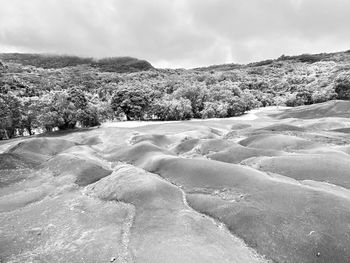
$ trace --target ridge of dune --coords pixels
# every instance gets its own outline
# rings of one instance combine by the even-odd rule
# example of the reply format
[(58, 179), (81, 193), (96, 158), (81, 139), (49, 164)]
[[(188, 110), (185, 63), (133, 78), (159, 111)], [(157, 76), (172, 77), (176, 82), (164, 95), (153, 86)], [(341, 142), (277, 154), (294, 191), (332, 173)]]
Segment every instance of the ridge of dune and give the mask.
[(320, 107), (331, 115), (345, 109), (347, 104), (336, 101), (315, 106), (292, 109), (270, 108), (254, 111), (249, 118), (235, 118), (144, 124), (121, 127), (105, 126), (87, 131), (37, 137), (12, 141), (1, 145), (0, 166), (0, 259), (5, 262), (77, 262), (82, 260), (86, 262), (159, 262), (345, 262), (350, 258), (350, 231), (347, 225), (350, 221), (349, 140), (347, 133), (336, 130), (349, 127), (346, 117), (334, 130), (330, 127), (339, 120), (339, 116), (323, 118), (293, 118), (279, 119), (273, 114), (312, 113)]

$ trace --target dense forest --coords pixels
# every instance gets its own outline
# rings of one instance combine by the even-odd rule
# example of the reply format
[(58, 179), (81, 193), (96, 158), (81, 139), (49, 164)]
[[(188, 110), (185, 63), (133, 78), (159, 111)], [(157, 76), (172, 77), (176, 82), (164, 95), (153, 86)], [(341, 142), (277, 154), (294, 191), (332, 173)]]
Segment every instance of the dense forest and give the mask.
[(194, 118), (230, 117), (240, 115), (253, 108), (275, 105), (297, 106), (322, 102), (334, 99), (350, 99), (350, 51), (336, 53), (293, 56), (282, 56), (277, 59), (258, 62), (245, 65), (233, 64), (218, 65), (187, 70), (183, 69), (156, 69), (146, 61), (128, 57), (100, 59), (82, 58), (70, 56), (60, 56), (29, 54), (0, 54), (0, 139), (6, 139), (27, 134), (32, 135), (36, 131), (43, 132), (47, 131), (71, 129), (75, 127), (92, 127), (109, 120), (183, 120)]

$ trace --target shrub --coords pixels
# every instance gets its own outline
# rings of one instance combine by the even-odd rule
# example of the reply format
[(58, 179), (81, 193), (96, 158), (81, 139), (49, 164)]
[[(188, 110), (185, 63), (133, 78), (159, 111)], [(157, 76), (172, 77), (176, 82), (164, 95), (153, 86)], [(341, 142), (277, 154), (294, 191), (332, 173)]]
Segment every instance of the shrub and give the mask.
[(181, 99), (173, 99), (169, 98), (165, 99), (161, 99), (155, 100), (152, 107), (151, 114), (160, 120), (183, 120), (190, 119), (192, 116), (192, 109), (190, 101), (187, 99), (179, 98)]
[(151, 99), (150, 92), (147, 88), (143, 87), (133, 87), (123, 86), (118, 88), (116, 92), (113, 95), (110, 103), (111, 107), (117, 114), (121, 112), (125, 114), (127, 120), (136, 119), (143, 119), (146, 112), (149, 106)]
[(101, 124), (100, 121), (98, 109), (97, 107), (93, 105), (89, 105), (85, 110), (78, 110), (77, 115), (77, 119), (83, 128), (84, 127), (92, 127), (97, 126)]
[(201, 112), (202, 118), (222, 118), (227, 117), (228, 113), (228, 104), (223, 102), (218, 101), (216, 102), (205, 102), (204, 108)]
[(178, 89), (174, 92), (174, 96), (178, 99), (183, 98), (189, 100), (191, 104), (193, 115), (193, 117), (198, 118), (202, 117), (200, 112), (204, 109), (204, 103), (207, 99), (208, 95), (208, 91), (206, 87), (201, 83), (202, 84), (194, 85), (187, 85), (182, 87)]
[(339, 76), (338, 76), (335, 82), (335, 92), (338, 99), (349, 100), (350, 98), (350, 74), (343, 74)]
[(227, 112), (227, 116), (230, 117), (231, 117), (243, 114), (246, 111), (247, 105), (240, 97), (236, 96), (231, 96), (233, 97), (227, 98), (226, 102), (228, 105)]
[(21, 115), (20, 112), (20, 103), (18, 99), (14, 96), (10, 94), (0, 94), (0, 131), (1, 129), (0, 139), (8, 139), (14, 137), (16, 134), (17, 129), (20, 128)]

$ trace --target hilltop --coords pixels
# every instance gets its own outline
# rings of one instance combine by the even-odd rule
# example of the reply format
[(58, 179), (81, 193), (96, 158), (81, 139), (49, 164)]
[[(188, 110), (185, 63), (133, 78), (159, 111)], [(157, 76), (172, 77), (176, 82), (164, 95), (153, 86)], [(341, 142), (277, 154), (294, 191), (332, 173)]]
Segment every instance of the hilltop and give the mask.
[(149, 62), (130, 57), (115, 57), (99, 59), (88, 58), (84, 58), (76, 56), (59, 55), (39, 54), (13, 53), (0, 53), (0, 60), (6, 63), (16, 63), (25, 66), (33, 66), (37, 68), (50, 69), (58, 69), (68, 67), (73, 67), (81, 65), (85, 65), (93, 67), (98, 69), (103, 72), (119, 72), (117, 73), (132, 72), (143, 71), (153, 69), (153, 66)]
[(255, 67), (266, 66), (275, 64), (280, 61), (287, 61), (291, 63), (299, 63), (299, 62), (303, 63), (312, 64), (318, 62), (329, 62), (331, 61), (340, 63), (345, 61), (345, 63), (350, 61), (350, 49), (349, 51), (330, 53), (308, 54), (297, 55), (295, 56), (289, 56), (283, 55), (276, 59), (272, 59), (249, 63), (247, 64), (237, 64), (233, 63), (229, 64), (214, 65), (203, 67), (194, 68), (194, 70), (205, 71), (215, 70), (218, 71), (225, 71), (243, 68), (250, 67)]

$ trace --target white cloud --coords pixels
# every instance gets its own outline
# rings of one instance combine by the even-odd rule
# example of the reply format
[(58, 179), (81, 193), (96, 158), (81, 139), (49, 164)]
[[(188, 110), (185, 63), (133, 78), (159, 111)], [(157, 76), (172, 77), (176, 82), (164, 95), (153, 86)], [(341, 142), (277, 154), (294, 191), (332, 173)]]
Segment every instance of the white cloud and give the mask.
[(335, 51), (349, 49), (350, 37), (348, 33), (350, 28), (350, 1), (344, 0), (143, 0), (6, 0), (0, 0), (0, 51), (53, 52), (97, 57), (110, 56), (133, 56), (148, 60), (156, 66), (181, 67), (191, 67), (230, 62), (243, 63), (276, 57), (282, 54), (292, 54)]

